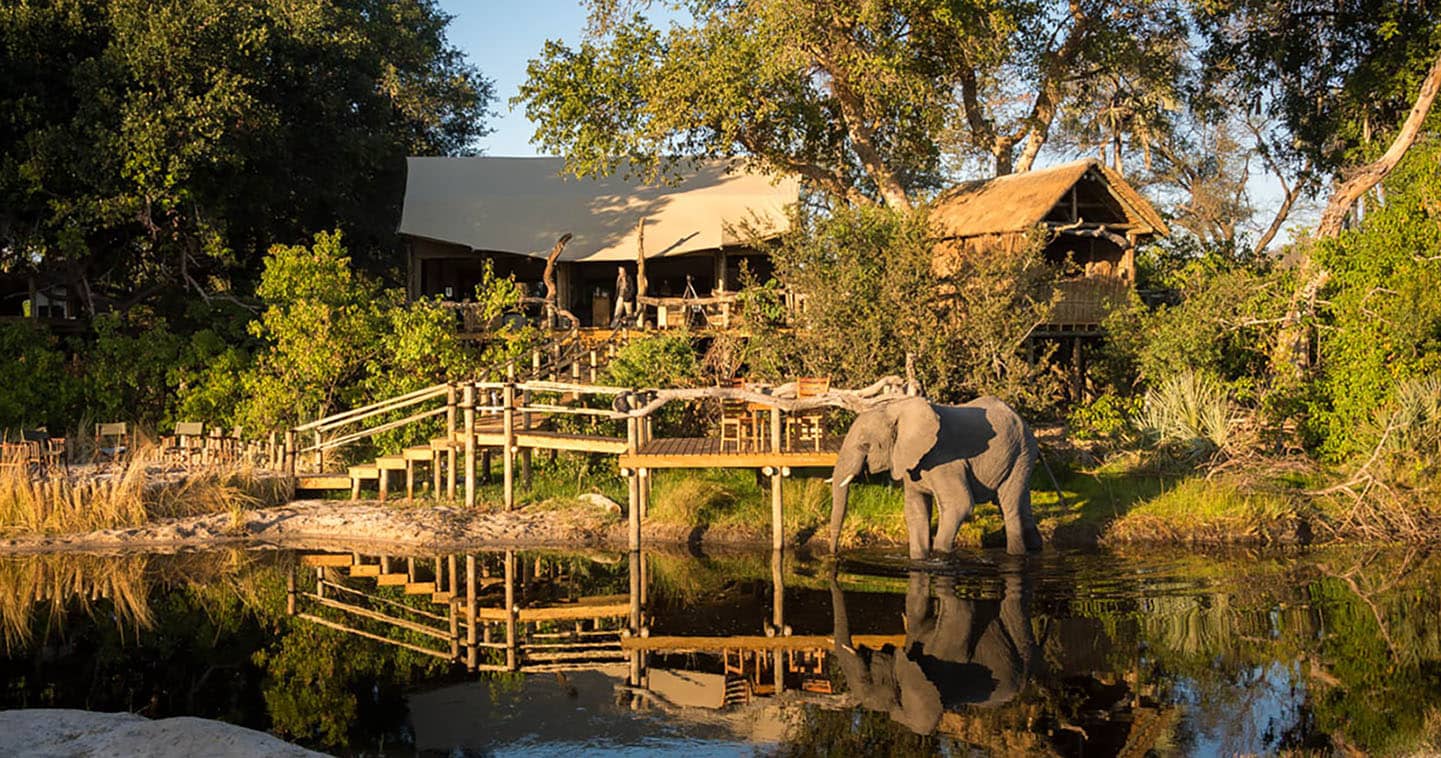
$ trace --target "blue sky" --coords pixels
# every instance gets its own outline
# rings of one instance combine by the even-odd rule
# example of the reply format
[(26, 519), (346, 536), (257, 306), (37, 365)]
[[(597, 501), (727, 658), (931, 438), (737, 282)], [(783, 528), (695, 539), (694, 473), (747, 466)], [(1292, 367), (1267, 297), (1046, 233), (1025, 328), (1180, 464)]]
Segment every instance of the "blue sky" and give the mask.
[(480, 146), (486, 154), (498, 156), (535, 156), (536, 150), (528, 143), (534, 129), (518, 106), (513, 112), (508, 103), (525, 79), (526, 62), (538, 55), (546, 39), (561, 39), (572, 44), (579, 41), (585, 24), (586, 12), (577, 0), (524, 0), (520, 2), (492, 2), (488, 0), (441, 0), (439, 5), (454, 18), (447, 33), (450, 42), (466, 53), (470, 62), (495, 82), (497, 98), (494, 107), (497, 113), (490, 123), (495, 132), (481, 140)]

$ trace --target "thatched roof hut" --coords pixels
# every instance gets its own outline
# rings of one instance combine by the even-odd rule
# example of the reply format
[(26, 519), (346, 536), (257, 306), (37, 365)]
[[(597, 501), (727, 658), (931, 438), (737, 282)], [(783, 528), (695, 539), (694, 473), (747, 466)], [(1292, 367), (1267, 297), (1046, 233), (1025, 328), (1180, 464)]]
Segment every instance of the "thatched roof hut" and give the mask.
[(1116, 172), (1094, 159), (1083, 159), (1044, 169), (960, 184), (939, 196), (931, 205), (930, 216), (941, 242), (936, 251), (935, 264), (938, 273), (949, 274), (964, 256), (1014, 253), (1028, 245), (1037, 229), (1048, 233), (1043, 254), (1050, 263), (1065, 268), (1070, 281), (1063, 284), (1067, 296), (1053, 318), (1060, 325), (1095, 325), (1104, 314), (1105, 304), (1135, 285), (1135, 245), (1147, 239), (1170, 232), (1160, 214)]

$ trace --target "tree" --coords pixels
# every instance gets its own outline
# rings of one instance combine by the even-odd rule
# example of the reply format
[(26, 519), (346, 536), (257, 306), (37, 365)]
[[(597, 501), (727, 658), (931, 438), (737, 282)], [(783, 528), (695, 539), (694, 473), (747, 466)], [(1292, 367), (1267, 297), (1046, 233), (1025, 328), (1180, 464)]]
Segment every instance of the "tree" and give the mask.
[[(855, 3), (838, 0), (752, 0), (740, 3), (700, 0), (688, 5), (695, 22), (662, 33), (639, 15), (623, 16), (629, 4), (595, 0), (595, 33), (574, 48), (552, 40), (529, 66), (529, 78), (515, 101), (524, 103), (542, 148), (565, 155), (570, 170), (581, 175), (615, 171), (623, 164), (653, 176), (673, 167), (677, 158), (747, 159), (772, 172), (796, 174), (832, 197), (854, 204), (880, 202), (897, 209), (910, 209), (914, 193), (940, 183), (943, 150), (990, 156), (997, 174), (1030, 168), (1059, 118), (1090, 128), (1110, 143), (1151, 127), (1157, 106), (1168, 101), (1186, 25), (1179, 6), (1166, 1), (1121, 6), (1087, 0), (1069, 2), (896, 0)], [(1104, 89), (1111, 105), (1101, 115), (1093, 99)], [(1103, 71), (1110, 78), (1104, 86), (1094, 80)]]
[(289, 242), (338, 225), (347, 228), (362, 257), (374, 260), (393, 242), (406, 154), (447, 154), (468, 150), (481, 134), (492, 87), (444, 39), (447, 17), (429, 0), (300, 0), (146, 0), (53, 0), (0, 6), (0, 162), (0, 268), (37, 268), (66, 280), (84, 308), (91, 310), (102, 294), (123, 306), (188, 289), (205, 298), (243, 292), (259, 271), (261, 256), (272, 242)]

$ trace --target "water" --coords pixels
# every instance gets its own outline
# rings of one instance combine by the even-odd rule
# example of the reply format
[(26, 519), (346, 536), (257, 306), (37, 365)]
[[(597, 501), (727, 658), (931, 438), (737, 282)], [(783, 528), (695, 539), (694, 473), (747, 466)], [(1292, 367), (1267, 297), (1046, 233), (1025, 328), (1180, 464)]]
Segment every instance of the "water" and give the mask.
[[(791, 554), (739, 553), (703, 557), (655, 550), (634, 561), (623, 554), (537, 551), (405, 556), (347, 555), (324, 558), (273, 550), (114, 556), (55, 555), (0, 559), (1, 708), (58, 707), (223, 719), (332, 753), (361, 755), (940, 754), (1203, 755), (1434, 751), (1441, 727), (1441, 559), (1418, 552), (1350, 549), (1293, 553), (1048, 553), (1023, 559), (978, 552), (916, 570), (898, 554), (849, 553), (839, 566)], [(473, 585), (478, 610), (472, 647), (465, 603)]]

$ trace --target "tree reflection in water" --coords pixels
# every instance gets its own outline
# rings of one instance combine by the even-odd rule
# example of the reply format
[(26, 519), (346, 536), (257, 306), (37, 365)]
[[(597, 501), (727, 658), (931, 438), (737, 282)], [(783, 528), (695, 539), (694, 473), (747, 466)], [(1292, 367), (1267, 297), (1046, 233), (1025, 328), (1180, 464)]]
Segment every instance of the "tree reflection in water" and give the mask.
[[(1304, 554), (1046, 555), (1021, 559), (980, 557), (931, 572), (840, 571), (794, 556), (743, 553), (714, 559), (654, 551), (635, 563), (622, 555), (535, 552), (360, 560), (377, 568), (305, 565), (292, 553), (229, 551), (190, 555), (35, 556), (0, 559), (0, 622), (4, 646), (2, 707), (71, 707), (221, 718), (331, 750), (376, 751), (381, 745), (492, 750), (520, 741), (540, 746), (569, 730), (595, 735), (592, 743), (682, 749), (690, 738), (796, 754), (957, 750), (1103, 755), (1137, 752), (1262, 753), (1288, 750), (1435, 751), (1441, 726), (1441, 562), (1429, 555), (1394, 551), (1330, 550)], [(401, 575), (395, 586), (377, 583), (381, 573)], [(445, 716), (447, 701), (467, 716)]]

